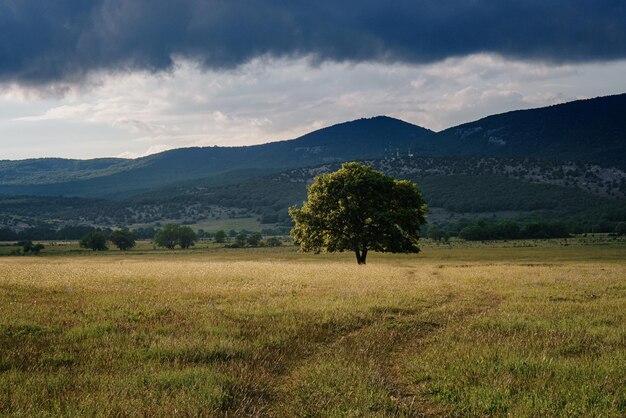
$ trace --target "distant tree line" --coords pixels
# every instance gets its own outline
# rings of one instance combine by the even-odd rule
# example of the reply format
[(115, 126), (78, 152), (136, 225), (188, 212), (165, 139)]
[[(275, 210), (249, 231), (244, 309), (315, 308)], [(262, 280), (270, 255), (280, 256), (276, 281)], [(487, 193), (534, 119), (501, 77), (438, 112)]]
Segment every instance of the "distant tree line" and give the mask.
[(529, 222), (522, 225), (516, 221), (507, 219), (496, 222), (492, 222), (485, 220), (480, 220), (472, 222), (461, 222), (449, 228), (441, 227), (437, 225), (433, 225), (428, 228), (427, 235), (428, 237), (437, 241), (446, 241), (452, 236), (456, 236), (463, 239), (471, 241), (497, 240), (518, 239), (533, 239), (566, 238), (572, 236), (566, 224), (559, 222)]
[(460, 238), (473, 241), (482, 240), (522, 239), (537, 239), (560, 238), (566, 238), (571, 236), (567, 228), (564, 224), (557, 222), (533, 222), (523, 225), (519, 225), (516, 221), (506, 220), (490, 225), (483, 221), (479, 221), (462, 229), (459, 233)]
[[(233, 239), (231, 244), (225, 245), (229, 248), (259, 247), (277, 247), (282, 245), (282, 241), (276, 237), (270, 237), (264, 240), (263, 239), (263, 234), (259, 232), (249, 232), (245, 230), (241, 230)], [(222, 235), (220, 233), (220, 238)]]
[(104, 230), (89, 226), (67, 226), (57, 229), (47, 226), (37, 226), (24, 229), (18, 232), (6, 227), (0, 229), (0, 241), (16, 241), (39, 240), (51, 241), (70, 240), (78, 240), (90, 233), (96, 231), (100, 231), (108, 235), (112, 232), (109, 228)]

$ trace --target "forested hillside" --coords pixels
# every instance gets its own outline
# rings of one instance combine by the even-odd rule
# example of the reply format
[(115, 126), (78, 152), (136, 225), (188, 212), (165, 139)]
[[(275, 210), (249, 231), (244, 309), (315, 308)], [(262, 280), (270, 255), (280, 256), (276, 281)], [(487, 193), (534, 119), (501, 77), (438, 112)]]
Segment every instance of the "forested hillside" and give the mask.
[[(390, 175), (415, 181), (420, 187), (431, 210), (429, 220), (441, 224), (452, 224), (464, 218), (475, 219), (483, 217), (540, 220), (564, 220), (588, 227), (609, 229), (617, 222), (626, 220), (626, 172), (615, 168), (608, 169), (592, 164), (569, 161), (561, 162), (530, 159), (521, 160), (506, 158), (463, 158), (405, 157), (379, 160), (365, 160), (367, 164)], [(157, 226), (173, 220), (193, 225), (230, 218), (253, 217), (262, 225), (290, 225), (287, 207), (300, 204), (306, 199), (306, 187), (316, 175), (336, 170), (341, 163), (331, 163), (318, 166), (288, 170), (281, 173), (251, 177), (241, 172), (241, 177), (231, 176), (230, 180), (210, 178), (185, 182), (125, 199), (115, 200), (52, 197), (7, 197), (0, 199), (0, 223), (15, 228), (48, 223), (60, 226), (79, 224), (105, 227), (134, 226)]]
[(607, 166), (626, 167), (626, 98), (626, 94), (583, 100), (536, 109), (515, 111), (487, 117), (480, 120), (447, 129), (420, 143), (419, 151), (425, 154), (441, 156), (483, 156), (528, 157), (557, 160), (572, 160), (593, 162)]

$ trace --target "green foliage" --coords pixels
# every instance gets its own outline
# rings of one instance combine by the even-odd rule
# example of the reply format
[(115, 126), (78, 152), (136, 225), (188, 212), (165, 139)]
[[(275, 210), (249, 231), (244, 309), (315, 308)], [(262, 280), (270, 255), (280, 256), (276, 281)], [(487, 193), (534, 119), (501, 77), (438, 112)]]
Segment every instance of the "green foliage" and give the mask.
[(22, 247), (22, 252), (25, 254), (37, 254), (45, 248), (45, 247), (42, 243), (33, 244), (33, 242), (29, 240), (25, 241), (22, 241), (17, 243), (18, 246)]
[(262, 245), (262, 241), (263, 235), (259, 232), (254, 232), (250, 233), (244, 229), (237, 233), (232, 244), (225, 246), (231, 248), (243, 248), (247, 246), (250, 247), (257, 247)]
[(592, 207), (597, 207), (612, 201), (575, 188), (565, 187), (548, 184), (535, 184), (498, 175), (481, 174), (477, 175), (422, 176), (409, 177), (419, 184), (429, 207), (440, 207), (456, 213), (477, 213), (497, 211), (527, 211), (550, 210), (566, 214), (576, 212), (580, 213)]
[(252, 232), (247, 238), (246, 242), (248, 246), (252, 247), (256, 247), (260, 245), (262, 238), (262, 234), (258, 232)]
[(442, 241), (447, 242), (449, 239), (449, 233), (436, 225), (433, 225), (428, 228), (428, 238), (429, 238), (435, 241)]
[(226, 239), (226, 232), (223, 230), (219, 230), (215, 233), (214, 237), (214, 241), (217, 243), (224, 243)]
[(473, 241), (507, 239), (536, 239), (559, 238), (565, 238), (570, 236), (566, 226), (558, 222), (533, 222), (520, 226), (517, 222), (510, 220), (503, 220), (496, 224), (490, 223), (484, 220), (480, 220), (469, 225), (461, 229), (458, 235), (463, 239)]
[(175, 248), (178, 242), (178, 230), (181, 226), (177, 224), (167, 224), (164, 228), (160, 230), (155, 234), (154, 241), (156, 245), (172, 250)]
[(247, 233), (244, 229), (236, 235), (235, 239), (234, 246), (239, 247), (243, 247), (246, 245), (247, 239)]
[(152, 227), (144, 227), (140, 228), (137, 228), (132, 231), (136, 238), (141, 239), (146, 239), (153, 240), (156, 233), (156, 229)]
[(626, 222), (621, 222), (617, 224), (614, 231), (616, 235), (621, 236), (625, 236), (626, 234)]
[(490, 116), (477, 121), (450, 128), (438, 133), (429, 141), (422, 141), (416, 144), (416, 151), (423, 155), (449, 156), (454, 155), (477, 156), (496, 156), (535, 157), (545, 159), (559, 159), (593, 161), (609, 166), (625, 167), (626, 162), (626, 149), (624, 145), (623, 134), (626, 130), (626, 95), (622, 94), (586, 100), (582, 100), (549, 107), (511, 112)]
[(197, 240), (196, 234), (194, 232), (189, 226), (182, 226), (178, 224), (167, 224), (164, 228), (156, 233), (154, 241), (156, 245), (172, 250), (178, 245), (183, 249), (186, 249), (195, 244)]
[(406, 180), (396, 180), (360, 163), (345, 163), (337, 172), (317, 176), (309, 188), (308, 199), (300, 210), (292, 206), (289, 212), (296, 224), (290, 232), (303, 251), (330, 252), (349, 250), (354, 251), (359, 264), (364, 264), (369, 250), (398, 253), (419, 253), (418, 241), (420, 228), (425, 222), (426, 207), (421, 194), (416, 185)]
[(14, 231), (12, 229), (8, 228), (4, 227), (6, 228), (0, 228), (0, 241), (15, 241), (19, 239), (18, 234)]
[(182, 226), (178, 228), (178, 243), (182, 249), (187, 249), (191, 246), (195, 245), (196, 240), (197, 242), (197, 237), (195, 233), (190, 226)]
[(129, 250), (136, 246), (136, 237), (134, 233), (130, 231), (126, 228), (123, 228), (112, 232), (110, 236), (110, 241), (118, 248), (123, 251)]
[[(58, 159), (40, 159), (24, 161), (0, 161), (0, 193), (18, 195), (32, 195), (36, 194), (81, 196), (118, 197), (124, 193), (132, 194), (139, 190), (146, 190), (164, 187), (171, 184), (210, 176), (219, 177), (220, 184), (231, 183), (233, 178), (257, 177), (260, 173), (279, 172), (282, 168), (311, 166), (339, 158), (343, 160), (382, 157), (389, 142), (404, 149), (417, 140), (432, 135), (432, 131), (399, 120), (381, 116), (344, 123), (312, 132), (292, 141), (284, 141), (248, 147), (213, 147), (176, 149), (134, 160), (118, 159), (100, 159), (81, 161)], [(317, 152), (308, 152), (312, 147)]]
[(265, 242), (265, 245), (269, 247), (278, 247), (282, 245), (282, 241), (279, 238), (275, 237), (269, 237), (271, 238), (267, 238)]
[(99, 231), (95, 231), (89, 233), (80, 240), (80, 247), (93, 250), (94, 251), (103, 251), (108, 249), (107, 242), (107, 238), (105, 234)]
[(520, 237), (530, 239), (559, 238), (565, 238), (571, 236), (564, 225), (558, 222), (534, 222), (524, 225), (520, 231)]

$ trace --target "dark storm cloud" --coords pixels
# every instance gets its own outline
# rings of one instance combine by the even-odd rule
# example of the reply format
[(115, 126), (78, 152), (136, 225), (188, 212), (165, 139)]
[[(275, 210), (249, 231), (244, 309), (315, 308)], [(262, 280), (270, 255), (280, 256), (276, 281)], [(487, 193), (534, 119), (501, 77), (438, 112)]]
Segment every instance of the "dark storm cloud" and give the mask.
[(0, 80), (31, 84), (80, 81), (88, 72), (103, 70), (143, 70), (158, 71), (170, 69), (175, 57), (193, 59), (209, 69), (231, 68), (260, 56), (282, 57), (309, 56), (316, 62), (326, 61), (427, 63), (450, 57), (482, 52), (496, 53), (508, 57), (556, 62), (574, 62), (612, 60), (626, 57), (626, 3), (621, 0), (434, 0), (418, 1), (261, 0), (0, 0)]

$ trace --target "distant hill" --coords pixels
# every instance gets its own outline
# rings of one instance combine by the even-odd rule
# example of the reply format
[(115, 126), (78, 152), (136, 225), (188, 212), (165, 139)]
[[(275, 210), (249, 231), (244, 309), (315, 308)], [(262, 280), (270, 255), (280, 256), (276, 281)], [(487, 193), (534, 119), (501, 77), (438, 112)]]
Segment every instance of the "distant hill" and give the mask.
[(417, 150), (423, 155), (442, 156), (479, 156), (530, 157), (554, 160), (576, 160), (593, 162), (607, 166), (626, 167), (626, 94), (583, 100), (536, 109), (516, 111), (495, 115), (447, 129), (419, 143)]
[(626, 220), (626, 99), (624, 94), (496, 115), (435, 133), (424, 128), (384, 116), (347, 122), (315, 131), (296, 139), (244, 147), (216, 147), (176, 149), (134, 160), (113, 158), (86, 160), (40, 159), (0, 162), (0, 229), (4, 226), (17, 230), (29, 227), (87, 225), (106, 227), (131, 226), (155, 226), (174, 221), (209, 230), (226, 220), (245, 219), (258, 227), (288, 227), (290, 219), (286, 209), (305, 200), (307, 185), (316, 174), (336, 169), (344, 161), (364, 161), (392, 176), (417, 181), (430, 208), (430, 222), (448, 225), (468, 219), (499, 218), (565, 220), (578, 231), (609, 231), (617, 223)]
[[(504, 218), (554, 220), (568, 220), (583, 230), (611, 229), (616, 222), (626, 220), (626, 171), (581, 162), (489, 157), (406, 157), (380, 160), (365, 160), (366, 164), (395, 177), (415, 181), (421, 189), (430, 210), (429, 221), (447, 225), (463, 219)], [(254, 219), (269, 228), (275, 225), (288, 226), (291, 221), (286, 208), (303, 203), (306, 198), (306, 187), (316, 175), (336, 170), (341, 163), (328, 163), (318, 166), (292, 169), (268, 175), (257, 172), (253, 177), (250, 172), (231, 173), (224, 178), (212, 177), (180, 183), (121, 200), (44, 197), (0, 197), (0, 229), (4, 224), (13, 228), (37, 225), (44, 220), (58, 227), (78, 224), (105, 227), (136, 226), (158, 226), (171, 220), (214, 230), (211, 225), (221, 220), (243, 218)]]
[(15, 195), (105, 197), (120, 198), (177, 182), (221, 174), (235, 170), (241, 171), (259, 169), (277, 172), (284, 169), (341, 161), (382, 158), (387, 148), (401, 149), (403, 153), (413, 144), (435, 133), (427, 129), (388, 117), (382, 116), (343, 123), (315, 131), (296, 139), (243, 147), (219, 147), (185, 148), (168, 151), (135, 160), (114, 159), (76, 160), (50, 159), (37, 159), (17, 161), (0, 161), (0, 194)]

